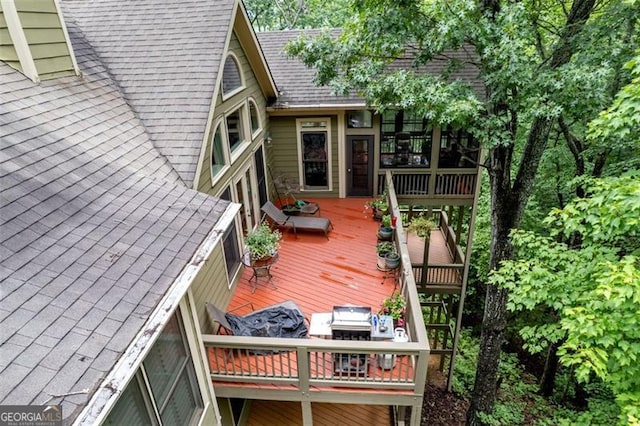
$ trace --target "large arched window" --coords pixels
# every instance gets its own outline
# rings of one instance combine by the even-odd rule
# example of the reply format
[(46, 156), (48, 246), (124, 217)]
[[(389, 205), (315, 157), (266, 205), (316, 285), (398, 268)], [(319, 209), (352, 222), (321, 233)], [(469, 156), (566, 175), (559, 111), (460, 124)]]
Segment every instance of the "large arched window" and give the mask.
[(249, 99), (248, 101), (251, 132), (254, 137), (261, 130), (261, 126), (260, 117), (257, 105), (253, 99)]
[(215, 131), (213, 132), (213, 136), (210, 141), (211, 143), (211, 167), (212, 177), (216, 176), (225, 166), (227, 163), (225, 156), (225, 148), (223, 140), (222, 127), (222, 121), (219, 121), (215, 127)]
[(236, 57), (231, 52), (226, 58), (223, 71), (222, 88), (223, 96), (228, 96), (242, 89), (243, 85), (241, 70)]

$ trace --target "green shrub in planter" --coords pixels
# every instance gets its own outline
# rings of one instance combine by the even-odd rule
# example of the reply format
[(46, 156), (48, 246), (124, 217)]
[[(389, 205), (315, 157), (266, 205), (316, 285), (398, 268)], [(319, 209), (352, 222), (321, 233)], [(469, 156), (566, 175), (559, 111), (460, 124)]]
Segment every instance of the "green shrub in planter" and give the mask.
[(267, 224), (264, 223), (259, 225), (256, 229), (247, 235), (245, 239), (245, 243), (250, 254), (250, 257), (252, 261), (260, 260), (274, 256), (279, 248), (279, 243), (282, 236), (280, 231), (271, 229)]

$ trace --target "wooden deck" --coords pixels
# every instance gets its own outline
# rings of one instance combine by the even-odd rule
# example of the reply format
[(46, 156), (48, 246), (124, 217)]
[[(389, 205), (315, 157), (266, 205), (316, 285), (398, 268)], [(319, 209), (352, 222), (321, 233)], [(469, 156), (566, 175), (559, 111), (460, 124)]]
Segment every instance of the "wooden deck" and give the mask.
[[(374, 221), (363, 209), (367, 199), (349, 198), (345, 199), (318, 199), (308, 200), (319, 203), (321, 216), (329, 218), (334, 226), (327, 239), (322, 232), (299, 232), (296, 238), (292, 231), (284, 232), (278, 262), (271, 268), (272, 280), (260, 276), (256, 291), (252, 294), (253, 282), (249, 280), (253, 272), (249, 269), (245, 270), (228, 308), (239, 314), (250, 312), (249, 302), (257, 309), (287, 300), (295, 301), (308, 319), (312, 313), (332, 311), (333, 306), (346, 304), (371, 306), (373, 312), (377, 312), (383, 299), (394, 292), (394, 281), (391, 275), (387, 276), (376, 268), (377, 256), (375, 250), (379, 222)], [(442, 263), (451, 262), (451, 257), (439, 232), (435, 231), (432, 236), (429, 255), (430, 261)], [(410, 244), (416, 237), (409, 237)]]
[[(254, 293), (251, 269), (245, 269), (228, 308), (238, 314), (248, 313), (251, 309), (249, 303), (256, 309), (289, 300), (294, 300), (308, 319), (313, 313), (331, 312), (333, 306), (346, 304), (370, 306), (373, 312), (377, 312), (383, 299), (393, 293), (395, 287), (394, 276), (378, 270), (376, 266), (377, 258), (375, 250), (379, 222), (374, 221), (364, 208), (367, 199), (353, 198), (349, 199), (309, 199), (320, 204), (320, 215), (331, 220), (334, 227), (327, 240), (323, 233), (301, 232), (296, 236), (290, 231), (284, 233), (278, 261), (271, 269), (272, 280), (261, 277)], [(323, 425), (349, 424), (354, 425), (387, 425), (391, 422), (388, 406), (342, 404), (312, 403), (314, 424)], [(303, 424), (300, 402), (269, 401), (253, 400), (248, 425), (258, 425)], [(429, 256), (431, 261), (450, 264), (451, 258), (440, 232), (434, 231), (431, 240)], [(423, 246), (410, 238), (410, 246), (416, 246), (415, 252), (419, 253)], [(250, 388), (255, 385), (236, 383), (235, 386)], [(376, 392), (376, 389), (368, 389), (364, 392)], [(412, 253), (412, 261), (418, 262)]]

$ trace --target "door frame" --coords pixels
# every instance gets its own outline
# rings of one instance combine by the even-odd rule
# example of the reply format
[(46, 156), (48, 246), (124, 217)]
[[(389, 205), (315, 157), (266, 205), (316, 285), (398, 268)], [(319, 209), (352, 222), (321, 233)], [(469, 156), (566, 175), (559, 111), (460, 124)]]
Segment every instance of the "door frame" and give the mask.
[[(345, 181), (346, 185), (346, 196), (373, 196), (374, 184), (373, 186), (374, 168), (374, 154), (375, 134), (371, 133), (369, 134), (352, 134), (346, 135), (346, 145), (345, 143), (346, 158), (345, 165), (346, 177)], [(353, 151), (353, 141), (359, 139), (368, 139), (367, 160), (367, 186), (366, 193), (362, 194), (353, 194), (353, 179), (352, 181), (353, 160), (352, 155)]]

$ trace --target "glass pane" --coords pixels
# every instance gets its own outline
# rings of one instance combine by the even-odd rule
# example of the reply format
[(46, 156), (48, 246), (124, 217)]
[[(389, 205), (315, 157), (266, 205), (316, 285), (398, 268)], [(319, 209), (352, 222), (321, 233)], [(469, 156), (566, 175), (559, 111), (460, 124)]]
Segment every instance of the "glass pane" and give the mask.
[(239, 67), (235, 60), (232, 56), (228, 56), (225, 62), (223, 73), (223, 79), (222, 83), (223, 93), (225, 94), (229, 93), (238, 88), (242, 85), (241, 77)]
[(222, 141), (222, 134), (219, 125), (216, 129), (212, 143), (212, 155), (211, 153), (212, 161), (212, 172), (214, 176), (224, 167), (224, 155)]
[(327, 160), (326, 143), (326, 133), (323, 132), (319, 133), (303, 133), (303, 160)]
[(461, 129), (453, 129), (447, 128), (442, 130), (440, 143), (439, 162), (438, 166), (441, 168), (475, 168), (477, 164), (479, 149), (479, 144), (469, 133)]
[(250, 101), (249, 103), (250, 121), (252, 133), (254, 133), (258, 130), (260, 129), (260, 125), (258, 111), (256, 106), (254, 102)]
[(144, 426), (153, 424), (136, 378), (134, 378), (126, 388), (103, 424), (116, 426), (125, 425), (139, 425)]
[(304, 172), (305, 186), (312, 187), (328, 187), (327, 172), (327, 167), (326, 162), (305, 162), (304, 168)]
[(187, 357), (176, 313), (171, 318), (146, 358), (143, 363), (157, 406), (162, 407), (168, 395), (172, 385), (175, 381)]
[(242, 108), (239, 108), (228, 116), (226, 120), (227, 124), (227, 130), (230, 149), (233, 152), (240, 144), (244, 139), (242, 121)]
[(179, 426), (188, 425), (195, 412), (198, 407), (193, 387), (191, 383), (195, 383), (195, 375), (193, 371), (192, 363), (188, 362), (186, 367), (183, 371), (170, 398), (161, 415), (162, 422), (163, 426)]
[(233, 277), (240, 266), (240, 251), (237, 239), (237, 232), (235, 224), (233, 222), (225, 232), (223, 239), (223, 245), (228, 277), (230, 284)]
[(365, 110), (361, 111), (353, 111), (348, 113), (348, 119), (347, 123), (349, 128), (372, 128), (372, 115), (371, 111)]

